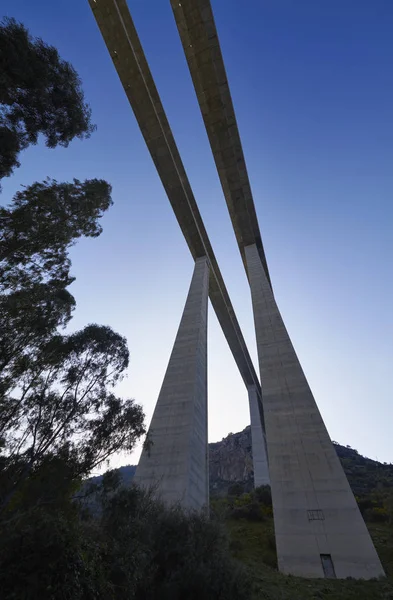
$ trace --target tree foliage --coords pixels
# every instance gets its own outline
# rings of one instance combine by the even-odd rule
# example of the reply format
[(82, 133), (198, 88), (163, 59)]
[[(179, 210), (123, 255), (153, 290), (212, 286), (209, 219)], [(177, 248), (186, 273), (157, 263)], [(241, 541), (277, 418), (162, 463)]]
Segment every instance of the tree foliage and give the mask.
[(95, 179), (82, 182), (76, 179), (71, 183), (59, 183), (54, 180), (48, 179), (42, 183), (37, 182), (17, 192), (9, 206), (0, 208), (0, 290), (10, 289), (17, 290), (32, 284), (50, 280), (64, 281), (67, 285), (71, 282), (69, 275), (70, 262), (67, 255), (67, 250), (80, 236), (97, 237), (103, 231), (98, 221), (106, 210), (112, 205), (111, 194), (111, 187), (106, 181)]
[(5, 449), (2, 462), (4, 503), (8, 503), (21, 484), (50, 457), (67, 458), (74, 467), (74, 476), (86, 475), (118, 450), (132, 450), (137, 439), (145, 432), (142, 409), (131, 400), (122, 400), (109, 391), (120, 380), (129, 358), (126, 340), (107, 327), (91, 325), (76, 333), (68, 336), (56, 335), (43, 347), (38, 355), (26, 358), (27, 363), (22, 377), (0, 403), (0, 434)]
[(97, 237), (101, 232), (99, 220), (112, 203), (110, 186), (106, 181), (94, 179), (81, 182), (75, 179), (73, 183), (59, 183), (49, 179), (45, 182), (32, 184), (16, 194), (9, 206), (0, 208), (0, 393), (5, 394), (10, 385), (21, 377), (29, 357), (40, 351), (57, 328), (67, 325), (76, 303), (67, 288), (73, 281), (70, 271), (71, 265), (67, 250), (82, 236)]
[(32, 37), (24, 26), (13, 19), (4, 19), (0, 25), (0, 179), (11, 174), (14, 168), (19, 166), (18, 157), (21, 151), (31, 144), (36, 144), (39, 134), (43, 134), (48, 147), (53, 148), (58, 145), (67, 146), (73, 138), (89, 137), (94, 128), (91, 122), (91, 110), (85, 101), (80, 79), (74, 68), (60, 57), (57, 49), (44, 43), (41, 39)]
[(37, 182), (17, 193), (9, 205), (0, 209), (0, 509), (9, 511), (12, 505), (30, 497), (30, 508), (34, 505), (31, 484), (58, 460), (66, 463), (74, 479), (86, 474), (119, 450), (131, 450), (137, 439), (144, 433), (143, 410), (131, 400), (123, 400), (114, 394), (114, 387), (121, 378), (128, 364), (128, 351), (125, 339), (108, 327), (91, 325), (72, 335), (63, 335), (58, 331), (69, 323), (76, 303), (68, 288), (73, 281), (68, 249), (81, 237), (98, 237), (101, 232), (100, 218), (112, 203), (110, 185), (105, 181), (96, 179), (63, 183), (48, 179), (42, 183)]
[(151, 493), (134, 487), (121, 489), (116, 477), (108, 472), (96, 492), (98, 508), (95, 514), (84, 511), (74, 503), (60, 508), (55, 504), (38, 507), (19, 518), (14, 516), (5, 524), (0, 541), (0, 586), (8, 599), (24, 598), (90, 600), (183, 600), (248, 600), (250, 596), (250, 585), (243, 569), (230, 556), (228, 540), (220, 524), (200, 514), (183, 512), (179, 507), (167, 507), (158, 502)]
[(132, 401), (119, 399), (112, 391), (128, 365), (129, 356), (125, 339), (108, 327), (91, 325), (71, 335), (61, 335), (58, 330), (69, 322), (76, 301), (67, 289), (73, 279), (70, 273), (69, 249), (81, 236), (96, 237), (101, 233), (100, 218), (112, 203), (110, 185), (101, 180), (88, 180), (84, 182), (62, 183), (49, 180), (42, 183), (36, 183), (17, 193), (10, 205), (0, 209), (0, 325), (0, 407), (1, 505), (8, 510), (10, 502), (14, 502), (45, 463), (58, 459), (68, 462), (74, 478), (84, 475), (119, 450), (131, 450), (139, 436), (144, 433), (142, 409)]

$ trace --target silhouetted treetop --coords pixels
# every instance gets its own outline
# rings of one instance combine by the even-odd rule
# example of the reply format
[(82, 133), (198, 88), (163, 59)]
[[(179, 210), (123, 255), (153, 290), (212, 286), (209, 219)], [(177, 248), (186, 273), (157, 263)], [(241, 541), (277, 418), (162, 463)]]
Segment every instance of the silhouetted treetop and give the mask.
[(82, 138), (88, 137), (95, 128), (91, 122), (91, 111), (89, 105), (85, 102), (80, 79), (72, 65), (60, 57), (57, 49), (44, 43), (41, 39), (32, 37), (24, 26), (13, 19), (6, 18), (0, 24), (0, 179), (11, 174), (14, 168), (19, 166), (18, 157), (21, 151), (31, 144), (36, 144), (39, 134), (43, 134), (48, 147), (53, 148), (58, 145), (67, 146), (75, 137)]

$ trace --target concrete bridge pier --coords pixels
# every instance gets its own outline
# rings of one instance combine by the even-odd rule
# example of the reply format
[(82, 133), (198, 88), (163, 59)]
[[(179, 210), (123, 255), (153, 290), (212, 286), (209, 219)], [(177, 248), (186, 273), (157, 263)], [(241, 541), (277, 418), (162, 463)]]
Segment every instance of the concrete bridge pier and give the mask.
[(164, 379), (149, 429), (148, 440), (139, 462), (134, 480), (138, 485), (156, 488), (161, 499), (168, 504), (179, 502), (184, 508), (199, 510), (208, 506), (209, 498), (208, 463), (207, 392), (207, 317), (209, 285), (209, 265), (206, 257), (196, 259), (194, 271), (185, 306)]
[(369, 578), (384, 576), (383, 569), (350, 487), (317, 406), (282, 319), (256, 245), (252, 244), (245, 248), (254, 315), (259, 363), (273, 505), (278, 564), (280, 571), (289, 574), (306, 577)]
[(270, 485), (268, 461), (266, 443), (263, 420), (263, 411), (260, 396), (257, 391), (256, 386), (249, 386), (248, 390), (250, 414), (251, 432), (254, 479), (254, 488), (264, 485)]

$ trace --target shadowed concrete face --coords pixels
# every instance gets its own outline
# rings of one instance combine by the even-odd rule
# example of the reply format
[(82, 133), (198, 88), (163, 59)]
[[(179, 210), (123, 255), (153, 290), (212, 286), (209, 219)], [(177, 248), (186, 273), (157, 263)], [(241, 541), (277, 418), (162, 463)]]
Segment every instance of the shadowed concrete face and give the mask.
[(262, 428), (263, 416), (263, 412), (261, 400), (254, 385), (248, 388), (250, 415), (252, 448), (254, 479), (254, 487), (258, 487), (264, 485), (270, 485), (269, 469), (267, 456), (266, 441), (264, 432)]
[(137, 484), (147, 487), (156, 487), (162, 499), (168, 503), (180, 502), (184, 507), (198, 510), (208, 506), (208, 450), (207, 427), (207, 312), (209, 269), (206, 258), (199, 258), (196, 262), (193, 276), (184, 310), (163, 383), (150, 426), (148, 435), (149, 445), (142, 453), (134, 480)]
[(382, 576), (384, 572), (341, 465), (333, 446), (287, 332), (262, 265), (256, 245), (245, 248), (253, 304), (269, 460), (278, 560), (280, 570), (285, 573), (309, 577), (324, 577), (322, 557), (330, 557), (337, 577), (371, 578)]

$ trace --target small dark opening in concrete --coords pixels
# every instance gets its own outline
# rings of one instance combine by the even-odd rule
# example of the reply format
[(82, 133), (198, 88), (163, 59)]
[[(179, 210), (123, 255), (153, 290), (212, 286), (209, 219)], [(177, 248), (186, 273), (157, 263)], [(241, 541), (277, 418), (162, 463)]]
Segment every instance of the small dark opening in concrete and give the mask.
[(321, 554), (321, 561), (325, 577), (326, 578), (336, 578), (336, 576), (333, 562), (330, 554)]

